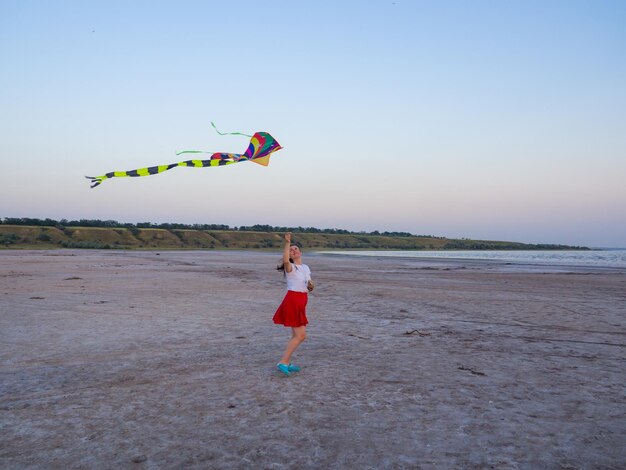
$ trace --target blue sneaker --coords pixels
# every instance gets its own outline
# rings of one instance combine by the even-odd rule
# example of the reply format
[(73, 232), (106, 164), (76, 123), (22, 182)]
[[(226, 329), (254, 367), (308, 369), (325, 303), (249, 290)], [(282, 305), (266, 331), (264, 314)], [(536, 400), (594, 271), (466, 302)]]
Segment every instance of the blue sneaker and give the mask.
[(289, 366), (284, 364), (278, 363), (277, 366), (278, 371), (279, 371), (284, 374), (284, 375), (289, 376), (291, 375)]
[(300, 367), (291, 363), (287, 366), (290, 372), (298, 372), (302, 369)]

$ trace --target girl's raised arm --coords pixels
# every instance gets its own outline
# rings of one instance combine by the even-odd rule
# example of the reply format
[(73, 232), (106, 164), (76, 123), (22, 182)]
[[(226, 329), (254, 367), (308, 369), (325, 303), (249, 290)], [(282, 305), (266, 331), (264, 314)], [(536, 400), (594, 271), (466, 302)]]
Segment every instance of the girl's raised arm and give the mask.
[(292, 270), (292, 266), (290, 260), (291, 233), (292, 232), (287, 232), (284, 237), (285, 241), (283, 252), (283, 265), (286, 273), (290, 273)]

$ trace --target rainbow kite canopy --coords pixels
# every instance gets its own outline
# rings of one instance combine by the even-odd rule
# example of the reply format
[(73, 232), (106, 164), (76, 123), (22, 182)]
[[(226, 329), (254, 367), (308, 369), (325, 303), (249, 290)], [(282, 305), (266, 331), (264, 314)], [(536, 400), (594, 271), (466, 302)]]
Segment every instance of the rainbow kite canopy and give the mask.
[[(223, 153), (213, 153), (204, 151), (192, 150), (188, 150), (176, 153), (177, 155), (186, 154), (211, 154), (210, 158), (205, 160), (188, 160), (180, 162), (126, 171), (113, 171), (97, 177), (85, 177), (91, 180), (91, 189), (99, 186), (104, 180), (116, 177), (134, 177), (155, 175), (166, 171), (176, 167), (189, 167), (198, 168), (220, 166), (227, 165), (244, 161), (251, 161), (259, 164), (265, 166), (269, 165), (269, 160), (272, 153), (281, 149), (280, 145), (269, 133), (263, 132), (256, 132), (251, 138), (250, 143), (247, 149), (243, 154)], [(237, 135), (247, 135), (239, 133), (229, 133)], [(216, 130), (221, 135), (226, 135), (222, 133)]]

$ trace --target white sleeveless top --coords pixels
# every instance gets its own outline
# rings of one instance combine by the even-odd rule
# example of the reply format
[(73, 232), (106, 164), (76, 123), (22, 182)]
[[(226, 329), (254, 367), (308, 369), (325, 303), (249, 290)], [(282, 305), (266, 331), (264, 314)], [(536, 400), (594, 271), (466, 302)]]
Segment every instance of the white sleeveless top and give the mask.
[(285, 275), (287, 283), (287, 289), (292, 291), (301, 292), (308, 292), (307, 288), (307, 284), (310, 279), (311, 281), (311, 272), (308, 266), (304, 264), (298, 265), (292, 263), (292, 272), (286, 272), (285, 270)]

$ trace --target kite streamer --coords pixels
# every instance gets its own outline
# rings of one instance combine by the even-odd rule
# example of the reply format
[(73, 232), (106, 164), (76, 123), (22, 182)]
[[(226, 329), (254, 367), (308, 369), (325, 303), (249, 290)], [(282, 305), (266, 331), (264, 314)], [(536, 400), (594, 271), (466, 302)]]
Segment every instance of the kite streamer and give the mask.
[(250, 135), (238, 132), (223, 133), (219, 131), (213, 122), (211, 122), (211, 124), (212, 126), (219, 135), (240, 135), (249, 137), (253, 137)]
[(251, 136), (240, 133), (220, 133), (212, 122), (211, 124), (220, 135), (232, 134), (230, 135), (243, 135), (251, 137), (250, 143), (247, 149), (243, 154), (225, 153), (217, 153), (195, 150), (187, 150), (179, 152), (175, 155), (188, 154), (211, 154), (211, 158), (204, 160), (188, 160), (180, 162), (126, 171), (113, 171), (97, 177), (85, 177), (91, 181), (91, 188), (95, 188), (105, 180), (115, 177), (131, 177), (148, 176), (164, 172), (176, 167), (187, 167), (200, 168), (207, 167), (222, 166), (245, 161), (250, 161), (265, 166), (269, 165), (269, 159), (272, 153), (281, 149), (280, 145), (269, 133), (263, 132), (257, 132)]

